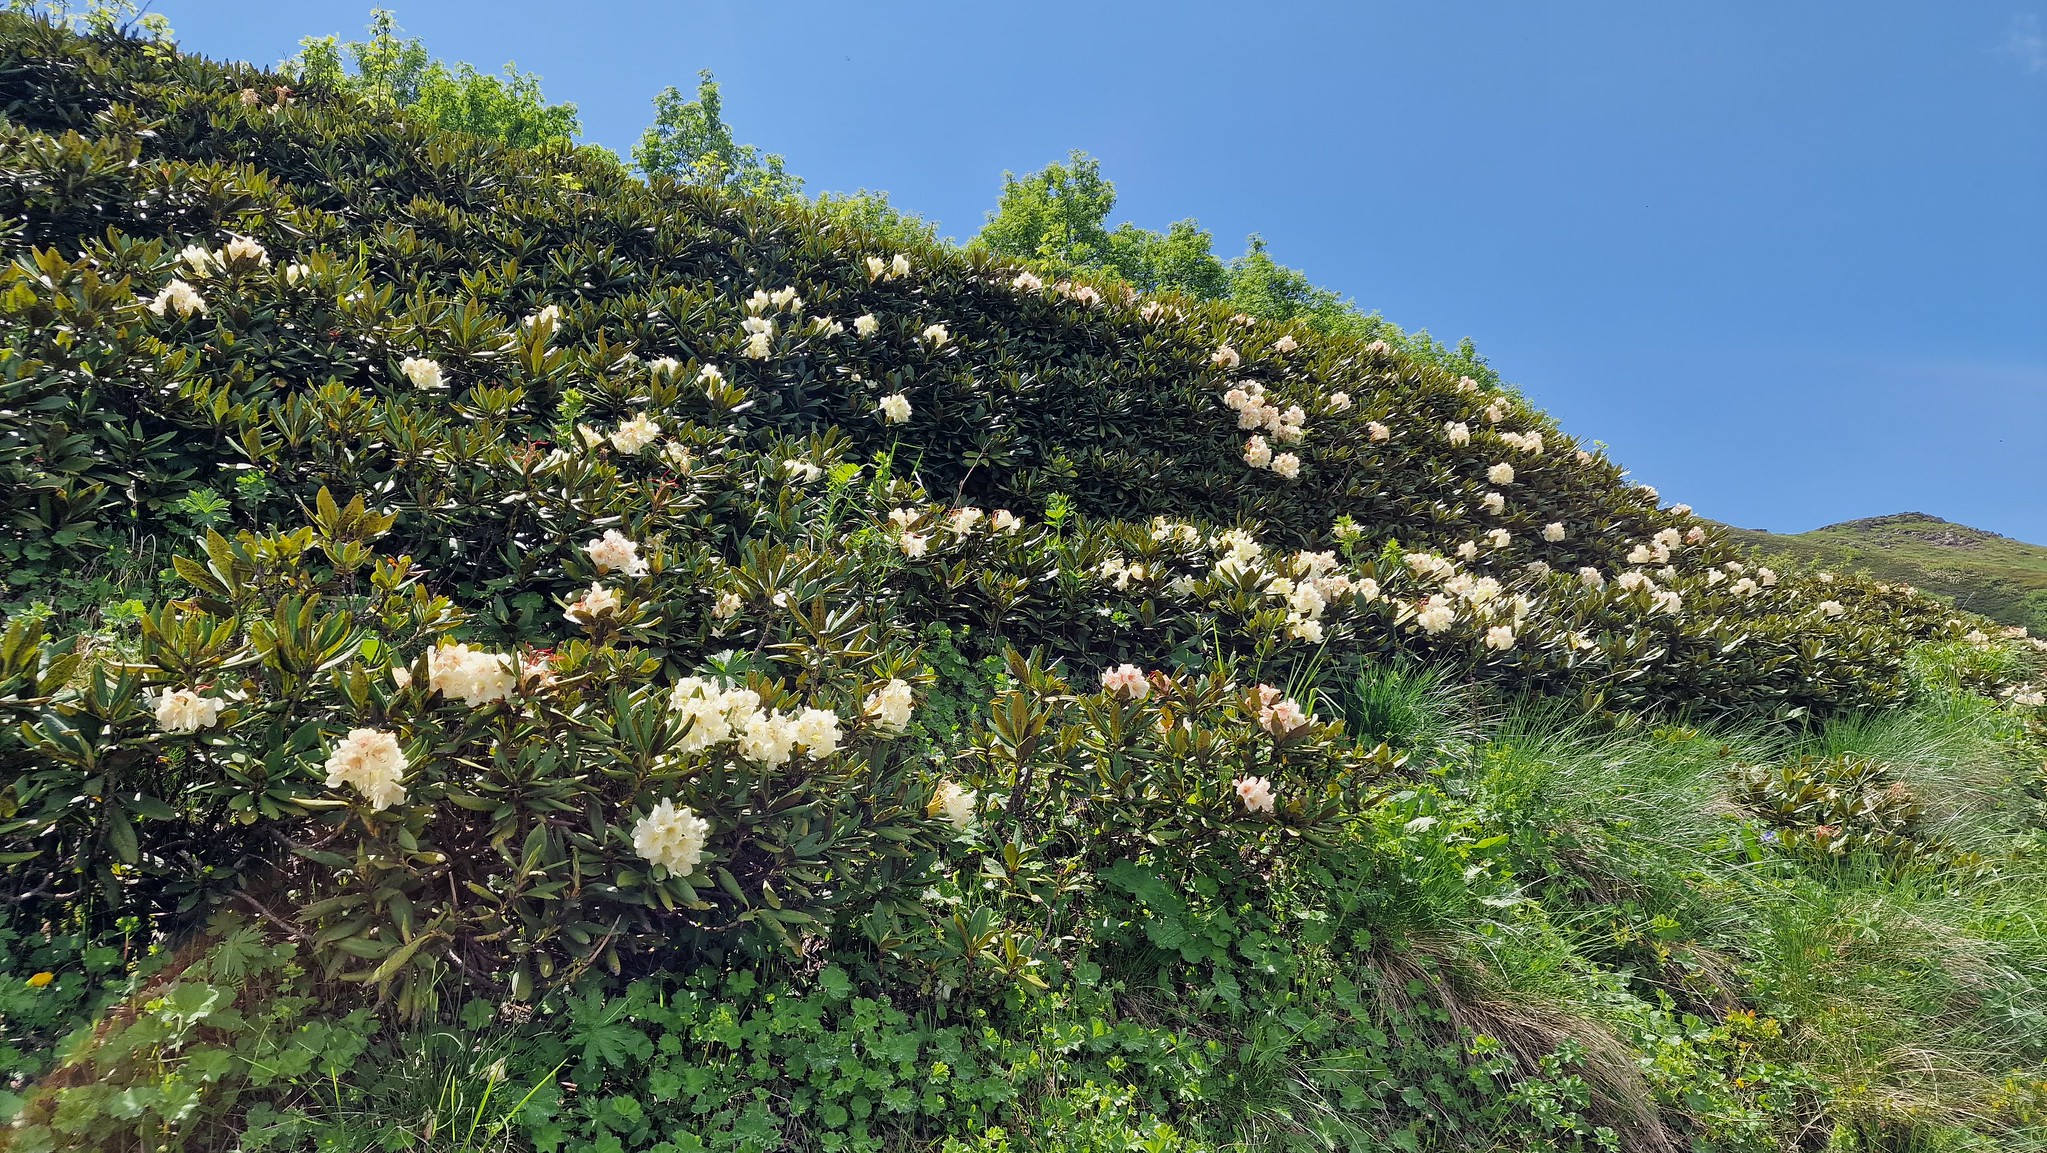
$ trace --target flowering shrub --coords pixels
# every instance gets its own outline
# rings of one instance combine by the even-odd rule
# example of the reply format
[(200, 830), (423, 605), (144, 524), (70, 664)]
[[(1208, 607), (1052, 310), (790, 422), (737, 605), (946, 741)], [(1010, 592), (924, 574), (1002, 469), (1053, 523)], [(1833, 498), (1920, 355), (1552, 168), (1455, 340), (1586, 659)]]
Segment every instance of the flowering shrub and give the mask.
[[(86, 637), (37, 613), (14, 613), (0, 634), (0, 907), (91, 941), (169, 941), (229, 904), (293, 958), (294, 995), (371, 998), (426, 1019), (447, 989), (614, 1033), (572, 989), (738, 986), (771, 953), (815, 976), (849, 963), (929, 1016), (1093, 988), (1102, 953), (1157, 966), (1161, 986), (1200, 971), (1199, 1005), (1248, 1020), (1246, 985), (1292, 979), (1288, 951), (1323, 947), (1311, 984), (1343, 988), (1351, 1045), (1389, 1050), (1350, 972), (1400, 903), (1374, 889), (1398, 861), (1426, 875), (1416, 889), (1513, 907), (1490, 835), (1433, 823), (1389, 712), (1321, 687), (1416, 664), (1445, 681), (1562, 698), (1590, 714), (1679, 711), (1778, 724), (1905, 700), (1915, 645), (1988, 646), (1971, 621), (1908, 588), (1758, 565), (1510, 394), (1363, 343), (936, 249), (897, 253), (805, 209), (627, 177), (562, 151), (510, 152), (357, 110), (329, 91), (247, 103), (276, 79), (0, 16), (0, 59), (13, 97), (0, 139), (10, 264), (0, 281), (0, 565), (18, 588), (128, 550), (190, 553), (130, 578), (131, 624)], [(1805, 765), (1742, 779), (1740, 799), (1786, 843), (1892, 850), (1919, 836), (1909, 803), (1863, 769)], [(1592, 1099), (1553, 1043), (1508, 1056), (1434, 1032), (1416, 1066), (1435, 1089), (1518, 1076), (1515, 1098), (1452, 1111), (1597, 1145), (1581, 1114)], [(682, 1072), (592, 1040), (585, 1051), (590, 1125), (658, 1140), (623, 1102), (674, 1099)], [(1973, 662), (1966, 683), (2037, 719), (2040, 677)], [(1307, 929), (1269, 908), (1276, 885), (1322, 885)], [(767, 1140), (767, 1106), (725, 1109), (705, 1079), (688, 1097)], [(719, 1010), (664, 1003), (646, 1015), (730, 1037)], [(605, 1067), (659, 1066), (657, 1083), (597, 1095)], [(888, 1106), (920, 1124), (947, 1114), (937, 1088)], [(1171, 1092), (1191, 1098), (1217, 1086), (1205, 1048)], [(827, 1112), (821, 1133), (874, 1148), (864, 1120)], [(988, 1078), (970, 1116), (993, 1117), (1016, 1086)], [(847, 1113), (864, 1095), (834, 1080), (814, 1099)], [(1302, 1016), (1288, 1053), (1338, 1026)], [(1106, 1097), (1076, 1108), (1097, 1119), (1139, 1112)], [(208, 517), (196, 543), (172, 509)]]
[(1924, 830), (1920, 804), (1908, 785), (1896, 779), (1882, 762), (1856, 757), (1804, 757), (1780, 766), (1745, 766), (1734, 770), (1734, 800), (1767, 827), (1762, 839), (1785, 853), (1818, 862), (1867, 852), (1901, 865), (1923, 859), (1952, 865), (1962, 859), (1952, 846)]

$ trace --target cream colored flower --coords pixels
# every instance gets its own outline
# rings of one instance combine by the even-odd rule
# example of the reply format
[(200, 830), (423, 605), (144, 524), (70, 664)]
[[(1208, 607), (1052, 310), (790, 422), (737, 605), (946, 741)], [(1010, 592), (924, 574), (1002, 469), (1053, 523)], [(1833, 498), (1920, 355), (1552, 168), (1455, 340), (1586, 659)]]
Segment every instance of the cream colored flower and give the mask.
[(1563, 541), (1566, 537), (1566, 528), (1562, 522), (1550, 522), (1541, 529), (1541, 536), (1545, 541), (1554, 543)]
[(352, 729), (325, 762), (327, 788), (334, 788), (345, 784), (356, 788), (365, 798), (373, 811), (380, 811), (403, 801), (406, 793), (401, 781), (409, 763), (395, 736), (387, 732), (366, 728)]
[(1445, 631), (1453, 624), (1455, 615), (1454, 610), (1446, 603), (1441, 603), (1431, 597), (1429, 602), (1417, 612), (1415, 618), (1416, 624), (1429, 634), (1437, 634)]
[(904, 423), (909, 419), (912, 409), (907, 397), (901, 393), (895, 393), (884, 397), (877, 403), (877, 409), (886, 424), (897, 424)]
[(1226, 344), (1216, 349), (1211, 356), (1211, 363), (1216, 367), (1226, 370), (1233, 370), (1241, 365), (1241, 355), (1232, 347)]
[(428, 653), (429, 681), (433, 689), (472, 708), (508, 698), (516, 684), (515, 662), (511, 656), (474, 649), (460, 642), (443, 642)]
[(445, 387), (441, 367), (436, 360), (419, 357), (407, 357), (401, 363), (401, 372), (416, 389), (425, 390), (435, 390)]
[(921, 334), (922, 339), (936, 348), (944, 346), (950, 339), (949, 331), (946, 325), (942, 323), (934, 323), (926, 327)]
[(155, 717), (159, 728), (168, 733), (192, 733), (216, 724), (221, 711), (227, 702), (221, 699), (202, 696), (192, 689), (176, 689), (159, 695), (154, 704)]
[(838, 751), (842, 738), (839, 715), (830, 710), (812, 707), (803, 709), (794, 717), (792, 733), (795, 745), (812, 758), (826, 758)]
[(1272, 471), (1286, 479), (1293, 480), (1298, 478), (1300, 471), (1300, 460), (1296, 454), (1290, 452), (1278, 454), (1272, 458), (1270, 467)]
[(1233, 780), (1232, 787), (1247, 812), (1274, 813), (1276, 797), (1268, 779), (1263, 777), (1247, 777)]
[(270, 258), (264, 247), (252, 238), (245, 236), (233, 236), (223, 248), (224, 264), (241, 264), (256, 268), (267, 267), (270, 263)]
[(857, 336), (863, 338), (870, 337), (878, 331), (879, 323), (876, 317), (871, 314), (863, 314), (854, 320), (854, 329)]
[(941, 815), (957, 829), (963, 832), (971, 826), (976, 816), (978, 793), (950, 781), (941, 781), (926, 811), (932, 815)]
[(876, 720), (878, 728), (885, 733), (899, 733), (906, 730), (912, 717), (913, 699), (912, 686), (900, 679), (893, 679), (882, 687), (872, 692), (864, 701), (864, 714)]
[(1515, 470), (1511, 464), (1504, 462), (1499, 462), (1494, 464), (1488, 469), (1487, 476), (1492, 483), (1499, 485), (1509, 485), (1515, 482)]
[(677, 808), (671, 798), (663, 798), (648, 814), (636, 823), (633, 833), (634, 850), (639, 856), (679, 877), (688, 877), (703, 858), (710, 829), (709, 822), (698, 816), (688, 807)]
[(661, 437), (661, 427), (644, 413), (638, 413), (613, 431), (609, 439), (615, 449), (626, 456), (636, 455)]
[(1283, 354), (1295, 352), (1299, 346), (1297, 341), (1289, 334), (1284, 334), (1272, 346), (1275, 351)]
[(594, 581), (588, 590), (566, 606), (563, 616), (572, 623), (580, 624), (615, 615), (622, 605), (618, 593)]
[(1486, 647), (1498, 651), (1508, 651), (1514, 647), (1516, 640), (1516, 635), (1512, 627), (1500, 626), (1496, 626), (1488, 628), (1484, 642)]
[(899, 546), (906, 559), (919, 559), (925, 556), (928, 550), (929, 540), (928, 535), (916, 533), (903, 533), (899, 539)]
[(1837, 618), (1845, 614), (1846, 610), (1842, 603), (1832, 600), (1825, 600), (1816, 605), (1817, 610), (1830, 618)]
[(214, 252), (202, 245), (193, 244), (185, 246), (181, 251), (179, 259), (193, 278), (202, 280), (210, 277), (219, 265), (219, 259)]
[(1370, 421), (1366, 426), (1369, 439), (1374, 442), (1382, 442), (1390, 439), (1390, 427), (1378, 421)]
[(1511, 535), (1506, 529), (1495, 528), (1487, 531), (1486, 535), (1488, 546), (1494, 549), (1503, 549), (1509, 546), (1512, 539)]
[(1505, 503), (1505, 496), (1497, 492), (1487, 492), (1482, 498), (1481, 503), (1488, 513), (1495, 516), (1499, 515), (1504, 511)]
[(183, 280), (174, 278), (150, 303), (149, 310), (158, 317), (164, 316), (167, 309), (187, 319), (195, 313), (203, 315), (207, 313), (208, 305), (193, 286)]
[(1449, 443), (1454, 446), (1464, 446), (1470, 443), (1470, 430), (1467, 424), (1460, 422), (1445, 422), (1444, 430)]
[(1103, 671), (1101, 679), (1104, 691), (1126, 700), (1143, 700), (1150, 694), (1150, 683), (1141, 669), (1128, 663)]
[(1015, 534), (1021, 527), (1021, 520), (1007, 509), (997, 509), (990, 516), (992, 531), (1006, 535)]
[(889, 272), (890, 278), (899, 278), (909, 275), (911, 271), (911, 264), (905, 255), (897, 254), (892, 257), (890, 264)]
[(616, 529), (605, 530), (602, 536), (587, 543), (584, 549), (600, 573), (617, 571), (627, 576), (644, 576), (650, 571), (648, 562), (639, 555), (639, 544), (627, 538)]
[(1273, 453), (1264, 436), (1254, 435), (1247, 440), (1244, 448), (1243, 457), (1246, 463), (1254, 468), (1266, 468), (1272, 463)]

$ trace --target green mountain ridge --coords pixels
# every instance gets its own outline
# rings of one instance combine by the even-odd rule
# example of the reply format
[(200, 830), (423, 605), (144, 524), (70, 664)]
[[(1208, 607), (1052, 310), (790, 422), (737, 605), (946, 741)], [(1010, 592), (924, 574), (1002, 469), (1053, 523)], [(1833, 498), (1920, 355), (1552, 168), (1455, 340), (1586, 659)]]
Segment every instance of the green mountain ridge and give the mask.
[(2036, 634), (2047, 633), (2047, 548), (1916, 511), (1847, 521), (1792, 535), (1727, 526), (1731, 538), (1766, 555), (1782, 556), (1827, 567), (1865, 572), (1881, 581), (1902, 582), (1952, 600), (1958, 608), (1982, 614), (2007, 625), (2026, 627)]

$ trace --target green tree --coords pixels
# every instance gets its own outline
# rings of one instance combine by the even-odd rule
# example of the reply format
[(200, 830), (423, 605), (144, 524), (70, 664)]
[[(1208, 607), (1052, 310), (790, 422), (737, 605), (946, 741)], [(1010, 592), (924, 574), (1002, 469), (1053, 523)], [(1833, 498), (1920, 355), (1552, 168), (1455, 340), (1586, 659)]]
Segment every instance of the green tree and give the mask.
[(451, 66), (433, 58), (420, 38), (404, 38), (392, 11), (372, 9), (367, 40), (342, 43), (334, 36), (305, 38), (293, 65), (304, 84), (350, 91), (374, 103), (402, 109), (438, 128), (463, 132), (518, 147), (533, 147), (552, 142), (573, 142), (581, 129), (574, 103), (548, 104), (540, 90), (540, 78), (506, 63), (503, 77), (481, 73), (465, 62)]
[(1144, 291), (1177, 291), (1201, 299), (1219, 299), (1228, 292), (1229, 271), (1213, 253), (1213, 235), (1191, 218), (1173, 222), (1165, 233), (1142, 229), (1126, 221), (1107, 235), (1108, 267)]
[(676, 87), (667, 87), (654, 98), (655, 117), (633, 150), (634, 163), (647, 175), (662, 174), (692, 185), (724, 188), (778, 199), (800, 195), (803, 181), (786, 170), (784, 158), (777, 154), (762, 154), (756, 146), (736, 144), (731, 127), (723, 120), (720, 90), (709, 69), (700, 71), (695, 100), (686, 100)]
[(1362, 313), (1352, 301), (1312, 283), (1303, 272), (1275, 261), (1261, 236), (1251, 235), (1245, 253), (1226, 264), (1214, 254), (1213, 236), (1192, 219), (1176, 221), (1163, 233), (1125, 222), (1110, 230), (1105, 224), (1116, 203), (1115, 185), (1101, 174), (1099, 161), (1075, 149), (1064, 163), (1056, 162), (1022, 177), (1004, 172), (1002, 194), (973, 245), (1063, 274), (1081, 271), (1112, 274), (1142, 291), (1176, 291), (1203, 300), (1227, 302), (1240, 312), (1268, 319), (1299, 321), (1318, 331), (1384, 341), (1420, 359), (1492, 385), (1498, 376), (1467, 338), (1453, 350), (1432, 339), (1424, 329), (1410, 335), (1377, 313)]
[(840, 228), (861, 231), (873, 237), (891, 250), (946, 243), (939, 239), (935, 225), (918, 215), (898, 209), (890, 203), (888, 192), (862, 189), (854, 193), (821, 193), (815, 205), (825, 218)]
[(1005, 171), (1002, 195), (976, 242), (995, 253), (1043, 263), (1057, 270), (1107, 271), (1145, 291), (1172, 290), (1207, 299), (1219, 299), (1227, 289), (1227, 269), (1213, 254), (1213, 237), (1192, 219), (1174, 222), (1164, 234), (1125, 222), (1110, 232), (1105, 223), (1117, 200), (1114, 185), (1100, 174), (1099, 161), (1076, 149), (1064, 164), (1056, 162), (1022, 178)]
[(1066, 165), (1055, 162), (1022, 178), (1005, 170), (1002, 190), (996, 209), (990, 212), (976, 242), (994, 253), (1020, 259), (1045, 262), (1057, 268), (1093, 269), (1103, 267), (1110, 250), (1104, 221), (1116, 202), (1115, 186), (1100, 175), (1099, 162), (1080, 150), (1073, 150)]

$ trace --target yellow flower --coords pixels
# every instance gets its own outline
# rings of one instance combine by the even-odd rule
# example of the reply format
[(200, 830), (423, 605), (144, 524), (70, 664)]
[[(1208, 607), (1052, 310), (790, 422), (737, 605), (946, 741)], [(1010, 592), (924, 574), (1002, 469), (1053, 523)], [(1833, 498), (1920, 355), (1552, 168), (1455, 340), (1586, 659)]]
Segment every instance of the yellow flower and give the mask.
[(54, 980), (54, 973), (47, 971), (41, 971), (29, 977), (25, 983), (32, 988), (40, 988), (50, 985)]

